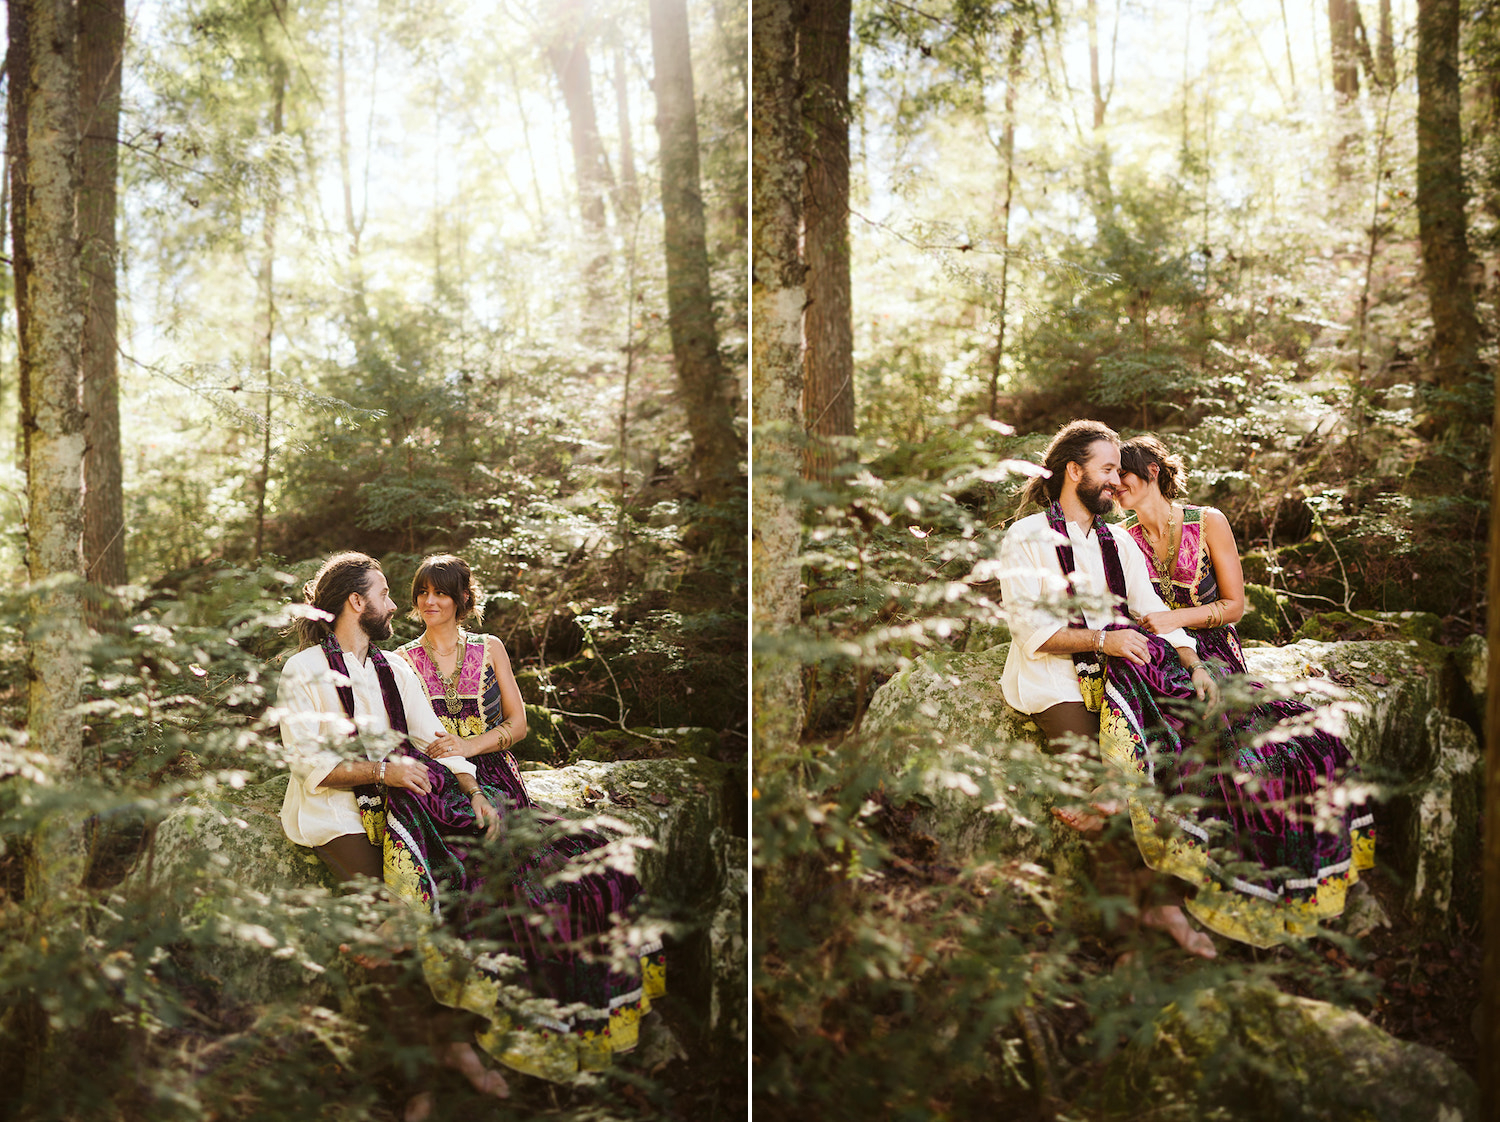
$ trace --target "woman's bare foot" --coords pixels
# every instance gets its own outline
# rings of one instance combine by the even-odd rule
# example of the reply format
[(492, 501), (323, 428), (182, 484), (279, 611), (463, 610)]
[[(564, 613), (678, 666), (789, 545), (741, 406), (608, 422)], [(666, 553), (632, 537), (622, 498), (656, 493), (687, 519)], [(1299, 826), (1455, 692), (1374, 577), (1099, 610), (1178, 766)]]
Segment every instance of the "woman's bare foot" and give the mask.
[(1188, 953), (1207, 959), (1217, 958), (1217, 951), (1212, 940), (1208, 935), (1193, 928), (1182, 908), (1174, 905), (1163, 905), (1142, 910), (1139, 923), (1143, 926), (1165, 931)]
[(461, 1072), (477, 1092), (499, 1098), (508, 1098), (510, 1093), (507, 1081), (499, 1072), (486, 1068), (471, 1045), (460, 1042), (449, 1044), (437, 1049), (437, 1058), (442, 1065)]
[(1088, 807), (1057, 807), (1052, 810), (1053, 815), (1071, 828), (1081, 833), (1090, 834), (1101, 832), (1105, 826), (1107, 818), (1119, 812), (1121, 808), (1119, 803), (1111, 800), (1093, 803)]
[(415, 1094), (407, 1101), (403, 1114), (403, 1122), (425, 1122), (431, 1115), (434, 1104), (434, 1097), (432, 1092), (428, 1091)]

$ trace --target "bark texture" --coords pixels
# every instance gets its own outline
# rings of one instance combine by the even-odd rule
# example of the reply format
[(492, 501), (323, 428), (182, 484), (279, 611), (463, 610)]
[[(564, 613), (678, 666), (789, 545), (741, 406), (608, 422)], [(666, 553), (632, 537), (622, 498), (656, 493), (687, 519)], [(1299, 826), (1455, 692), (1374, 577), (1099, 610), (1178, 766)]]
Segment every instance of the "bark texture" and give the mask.
[(81, 272), (86, 310), (82, 355), (82, 394), (85, 423), (83, 550), (86, 576), (94, 584), (110, 587), (127, 582), (118, 385), (116, 272), (117, 242), (115, 229), (118, 138), (125, 15), (124, 0), (80, 0), (79, 9), (80, 126), (82, 137), (81, 188), (78, 207)]
[[(27, 462), (28, 507), (27, 546), (30, 579), (34, 582), (28, 639), (28, 729), (31, 748), (46, 754), (61, 778), (83, 771), (82, 721), (75, 711), (84, 666), (79, 624), (82, 607), (82, 478), (85, 444), (80, 375), (84, 323), (76, 210), (80, 175), (79, 87), (77, 58), (78, 10), (69, 0), (27, 0), (25, 17), (31, 45), (26, 90), (28, 188), (22, 218), (30, 262), (24, 299), (28, 310), (20, 357), (27, 372), (32, 425)], [(55, 899), (82, 880), (87, 851), (81, 823), (53, 816), (34, 830), (27, 872), (27, 894), (44, 901)]]
[[(1488, 656), (1485, 726), (1486, 758), (1484, 768), (1484, 831), (1482, 850), (1483, 915), (1484, 940), (1481, 985), (1481, 1013), (1478, 1024), (1479, 1056), (1500, 1056), (1500, 657), (1500, 612), (1492, 609), (1488, 614)], [(1488, 1122), (1500, 1122), (1500, 1065), (1483, 1062), (1480, 1066), (1481, 1118)], [(1489, 521), (1488, 597), (1491, 605), (1500, 604), (1500, 519), (1492, 516)], [(1491, 462), (1491, 512), (1500, 510), (1500, 445), (1492, 443)], [(1500, 431), (1500, 395), (1496, 396), (1494, 431)]]
[(585, 36), (589, 11), (584, 0), (567, 0), (556, 9), (561, 36), (547, 47), (547, 55), (558, 81), (568, 113), (581, 213), (585, 226), (592, 236), (602, 236), (605, 228), (605, 199), (610, 189), (611, 178), (598, 129), (590, 65)]
[(1417, 203), (1424, 280), (1429, 298), (1433, 327), (1427, 378), (1441, 388), (1455, 388), (1465, 383), (1477, 370), (1479, 331), (1468, 275), (1470, 263), (1465, 216), (1466, 193), (1463, 174), (1460, 111), (1459, 37), (1460, 13), (1458, 0), (1418, 0), (1418, 40)]
[(650, 12), (661, 167), (661, 183), (670, 334), (677, 377), (684, 401), (693, 448), (692, 469), (700, 498), (713, 504), (727, 498), (738, 485), (740, 452), (729, 396), (730, 380), (719, 351), (709, 273), (699, 162), (696, 112), (685, 0), (651, 0)]
[[(28, 92), (30, 84), (29, 10), (25, 0), (9, 0), (7, 7), (8, 24), (7, 75), (8, 86), (7, 147), (9, 166), (7, 170), (11, 209), (12, 268), (17, 314), (17, 339), (25, 342), (29, 320), (27, 294), (29, 267), (26, 238), (25, 209), (27, 194), (27, 162)], [(18, 364), (18, 458), (21, 471), (27, 470), (32, 427), (29, 370), (23, 353)]]
[(804, 132), (807, 142), (803, 203), (803, 248), (806, 271), (806, 308), (803, 320), (803, 378), (802, 412), (808, 439), (804, 455), (804, 472), (807, 478), (830, 483), (837, 465), (848, 458), (848, 451), (826, 438), (851, 437), (855, 431), (851, 273), (849, 233), (849, 132), (850, 0), (815, 0), (805, 5), (799, 22), (797, 52), (801, 83)]
[(757, 643), (753, 661), (754, 752), (783, 751), (797, 742), (801, 726), (802, 695), (799, 666), (774, 648), (777, 635), (797, 625), (800, 615), (800, 516), (787, 491), (799, 470), (801, 371), (800, 343), (805, 279), (798, 248), (803, 179), (803, 141), (797, 90), (795, 4), (789, 0), (757, 0), (752, 10), (752, 351), (754, 455), (752, 494), (752, 593), (755, 630), (770, 642)]
[(1356, 25), (1357, 13), (1356, 0), (1328, 0), (1333, 87), (1340, 104), (1357, 98), (1359, 91), (1358, 68), (1359, 64)]

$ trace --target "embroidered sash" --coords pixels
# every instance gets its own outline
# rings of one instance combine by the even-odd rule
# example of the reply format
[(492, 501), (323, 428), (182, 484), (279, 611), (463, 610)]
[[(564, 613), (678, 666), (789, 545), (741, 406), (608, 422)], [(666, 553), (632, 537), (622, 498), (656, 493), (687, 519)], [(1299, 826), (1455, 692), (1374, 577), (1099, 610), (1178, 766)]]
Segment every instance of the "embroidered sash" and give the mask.
[[(1115, 539), (1105, 526), (1096, 518), (1091, 528), (1099, 543), (1109, 591), (1119, 600), (1114, 609), (1121, 615), (1129, 617), (1126, 602), (1127, 593), (1122, 564)], [(1072, 657), (1084, 702), (1090, 711), (1098, 711), (1102, 703), (1104, 688), (1104, 659), (1096, 650), (1073, 652)], [(1061, 537), (1056, 547), (1058, 559), (1071, 597), (1077, 596), (1072, 576), (1076, 568), (1074, 551), (1067, 533), (1067, 523), (1059, 503), (1053, 502), (1046, 507), (1047, 525)], [(1079, 610), (1069, 619), (1069, 628), (1087, 628), (1088, 624)]]
[[(382, 699), (391, 729), (405, 736), (409, 731), (403, 704), (393, 672), (383, 651), (372, 646), (369, 651), (381, 689)], [(386, 801), (385, 792), (380, 785), (371, 783), (354, 787), (353, 791), (366, 835), (373, 844), (381, 845), (384, 841)], [(321, 644), (331, 670), (343, 677), (344, 683), (336, 686), (335, 690), (346, 716), (352, 721), (354, 717), (354, 697), (344, 653), (336, 638), (330, 634)], [(403, 741), (391, 755), (418, 755), (411, 747), (409, 741)], [(357, 729), (350, 736), (357, 737)]]

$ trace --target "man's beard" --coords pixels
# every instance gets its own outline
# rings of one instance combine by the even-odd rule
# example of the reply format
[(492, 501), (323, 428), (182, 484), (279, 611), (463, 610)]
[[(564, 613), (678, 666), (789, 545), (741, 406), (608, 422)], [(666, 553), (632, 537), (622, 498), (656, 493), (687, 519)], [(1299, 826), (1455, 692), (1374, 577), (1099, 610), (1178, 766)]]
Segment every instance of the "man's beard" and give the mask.
[(392, 625), (393, 614), (381, 615), (374, 612), (370, 607), (358, 617), (360, 626), (370, 640), (375, 641), (383, 641), (390, 638), (393, 632)]
[(1114, 504), (1113, 495), (1105, 497), (1106, 484), (1085, 478), (1077, 486), (1077, 496), (1087, 510), (1092, 514), (1099, 517), (1107, 516), (1112, 511)]

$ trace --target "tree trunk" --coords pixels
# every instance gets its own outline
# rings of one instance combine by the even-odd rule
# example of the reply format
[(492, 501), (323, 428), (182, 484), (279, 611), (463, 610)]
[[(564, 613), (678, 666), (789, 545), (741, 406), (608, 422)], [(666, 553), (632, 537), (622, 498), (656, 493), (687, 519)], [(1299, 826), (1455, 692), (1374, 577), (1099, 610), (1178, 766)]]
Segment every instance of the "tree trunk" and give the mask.
[[(1491, 443), (1491, 516), (1489, 520), (1488, 611), (1487, 639), (1489, 651), (1485, 724), (1486, 757), (1484, 775), (1482, 884), (1484, 942), (1481, 987), (1481, 1009), (1478, 1028), (1480, 1056), (1500, 1057), (1500, 657), (1494, 656), (1500, 649), (1500, 591), (1500, 518), (1493, 515), (1500, 510), (1500, 443)], [(1481, 1087), (1480, 1118), (1488, 1122), (1500, 1122), (1500, 1069), (1493, 1061), (1479, 1064)], [(1500, 432), (1500, 395), (1496, 395), (1492, 432)]]
[(835, 439), (855, 435), (851, 274), (849, 234), (849, 82), (851, 0), (825, 0), (804, 6), (798, 28), (798, 55), (806, 152), (806, 169), (803, 198), (803, 242), (806, 271), (806, 307), (803, 319), (803, 371), (802, 414), (809, 439), (804, 450), (804, 475), (809, 479), (831, 483), (836, 466), (850, 457)]
[(1025, 34), (1024, 27), (1018, 23), (1013, 30), (1009, 55), (1005, 107), (1005, 123), (1001, 147), (1005, 173), (1001, 210), (1000, 237), (1001, 269), (996, 320), (996, 342), (992, 352), (988, 412), (991, 419), (998, 419), (998, 389), (1005, 344), (1008, 284), (1009, 242), (1014, 185), (1015, 107), (1016, 90), (1020, 79)]
[(1428, 380), (1448, 390), (1464, 385), (1477, 370), (1479, 330), (1468, 275), (1470, 259), (1467, 243), (1460, 115), (1459, 41), (1459, 0), (1419, 0), (1417, 70), (1418, 87), (1417, 156), (1417, 202), (1423, 271), (1433, 322)]
[(1358, 63), (1355, 16), (1357, 0), (1329, 0), (1330, 43), (1333, 81), (1337, 104), (1341, 106), (1357, 98), (1359, 92)]
[(798, 405), (801, 394), (800, 328), (805, 300), (804, 269), (798, 250), (803, 179), (800, 166), (804, 144), (797, 96), (795, 0), (757, 0), (752, 9), (751, 72), (753, 104), (752, 181), (752, 352), (754, 451), (752, 499), (752, 587), (754, 627), (770, 644), (756, 644), (752, 680), (754, 754), (759, 760), (795, 748), (801, 732), (802, 692), (798, 662), (776, 650), (774, 643), (800, 620), (800, 516), (787, 492), (799, 473), (800, 452), (795, 437), (803, 430)]
[(700, 178), (697, 125), (685, 0), (651, 0), (650, 12), (661, 167), (661, 182), (670, 334), (678, 382), (683, 395), (693, 445), (692, 468), (700, 497), (711, 505), (726, 498), (734, 491), (739, 473), (740, 444), (734, 428), (729, 395), (729, 377), (719, 352), (710, 282)]
[(1391, 0), (1379, 0), (1379, 10), (1378, 37), (1376, 49), (1376, 71), (1383, 87), (1389, 89), (1395, 84), (1396, 70)]
[[(257, 350), (264, 366), (265, 381), (265, 407), (261, 461), (257, 478), (254, 555), (259, 560), (264, 548), (265, 526), (272, 449), (274, 353), (273, 348), (276, 317), (274, 270), (277, 225), (279, 214), (279, 187), (273, 186), (267, 203), (263, 233), (264, 253), (258, 279), (262, 311), (257, 338)], [(272, 137), (279, 137), (284, 131), (285, 99), (289, 75), (285, 61), (278, 58), (272, 62), (273, 76)]]
[(1087, 0), (1086, 13), (1090, 63), (1090, 80), (1093, 103), (1093, 128), (1097, 131), (1103, 127), (1107, 106), (1107, 102), (1102, 88), (1099, 53), (1097, 0)]
[(81, 184), (78, 213), (82, 281), (87, 310), (82, 348), (82, 400), (85, 417), (83, 552), (86, 576), (92, 583), (110, 588), (127, 582), (118, 388), (116, 282), (117, 240), (115, 226), (118, 138), (125, 15), (124, 0), (81, 0), (79, 7), (79, 67), (82, 147)]
[(557, 18), (563, 30), (563, 38), (548, 46), (547, 55), (557, 77), (569, 118), (571, 139), (582, 219), (589, 235), (601, 240), (605, 230), (605, 199), (610, 189), (610, 177), (598, 129), (585, 35), (589, 13), (586, 0), (568, 0), (557, 10)]
[[(84, 326), (77, 216), (80, 168), (78, 10), (69, 0), (28, 0), (24, 17), (30, 43), (29, 80), (23, 84), (27, 129), (24, 234), (30, 260), (25, 297), (27, 328), (21, 340), (21, 362), (29, 377), (31, 429), (27, 463), (29, 577), (38, 586), (30, 601), (31, 631), (28, 637), (28, 730), (32, 749), (45, 753), (62, 781), (84, 769), (82, 721), (75, 711), (84, 670), (80, 637), (85, 421), (79, 392)], [(80, 883), (85, 872), (87, 848), (81, 822), (56, 817), (45, 821), (33, 832), (26, 890), (29, 897), (44, 902), (55, 900)]]
[[(8, 181), (13, 202), (11, 212), (12, 272), (17, 314), (17, 338), (24, 343), (29, 323), (27, 292), (29, 269), (25, 225), (25, 210), (27, 195), (27, 139), (30, 56), (28, 26), (29, 12), (25, 0), (7, 0), (8, 22), (7, 75), (8, 88), (7, 125)], [(18, 406), (16, 447), (19, 469), (28, 470), (31, 431), (33, 427), (28, 367), (23, 354), (18, 361)]]
[(617, 125), (620, 137), (619, 210), (622, 216), (635, 216), (641, 203), (634, 156), (624, 47), (617, 29), (616, 41), (613, 45), (613, 81), (616, 99)]

